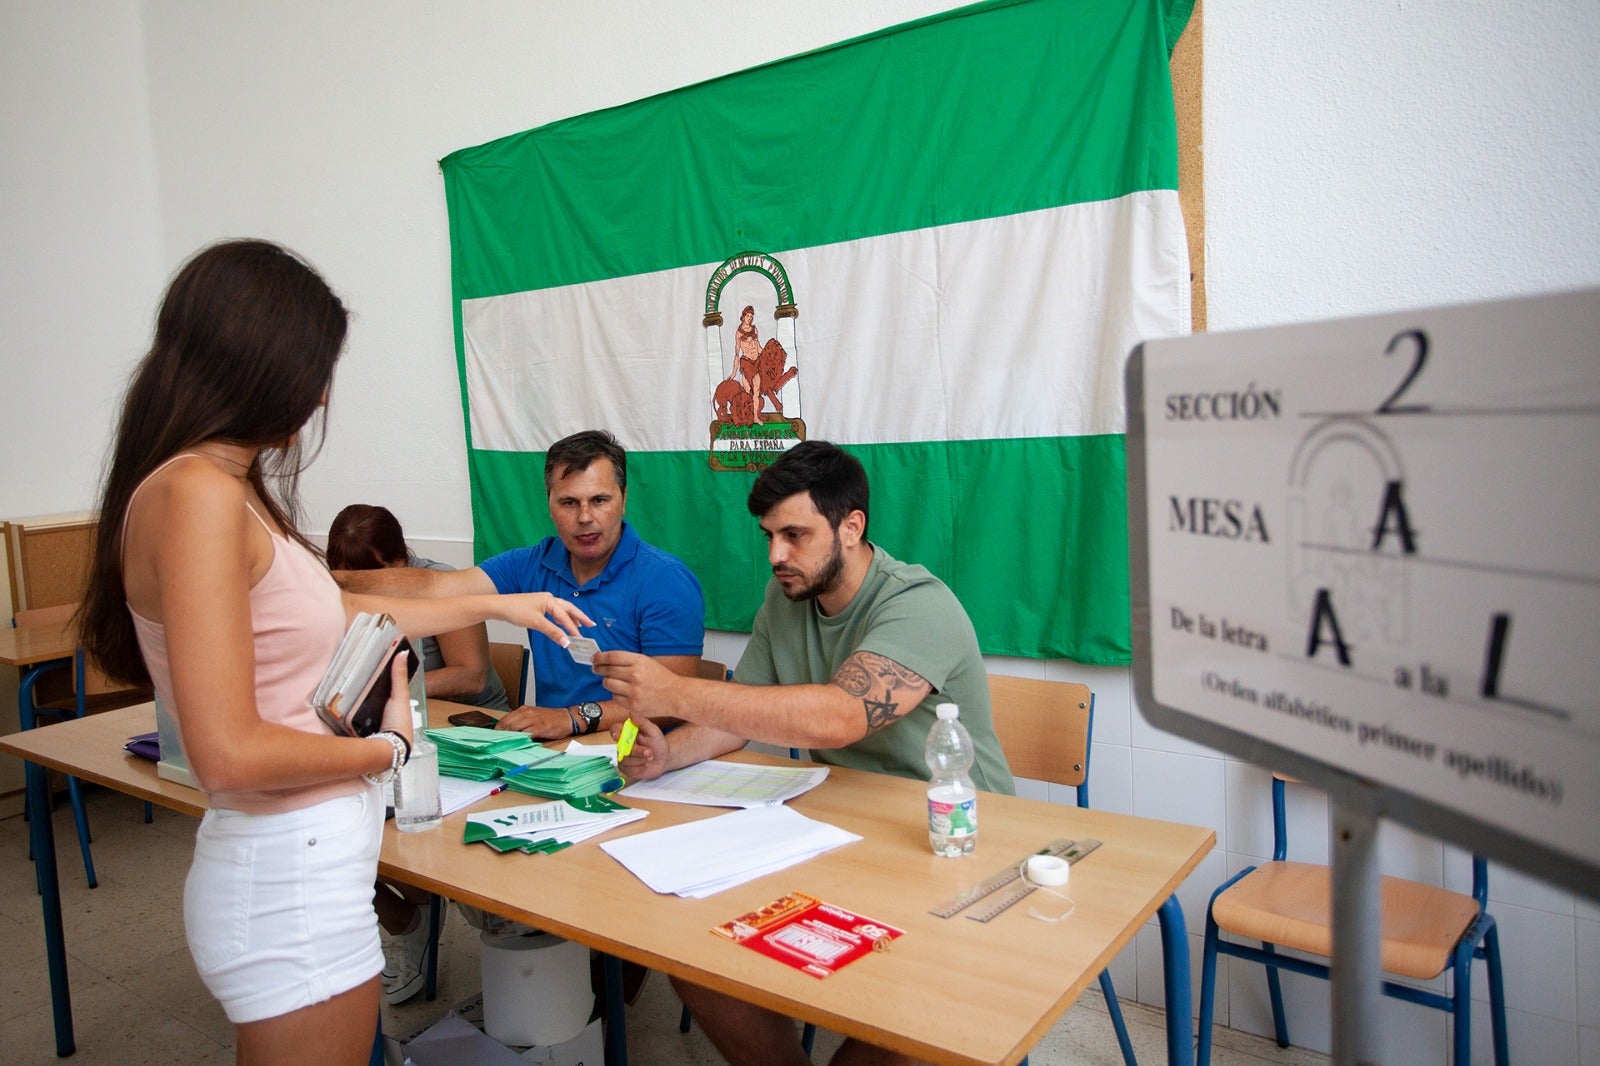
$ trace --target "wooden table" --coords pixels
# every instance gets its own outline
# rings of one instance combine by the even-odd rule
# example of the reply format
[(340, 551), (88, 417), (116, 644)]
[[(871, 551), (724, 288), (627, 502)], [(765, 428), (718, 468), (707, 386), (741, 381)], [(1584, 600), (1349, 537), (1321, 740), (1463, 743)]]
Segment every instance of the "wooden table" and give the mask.
[(76, 647), (76, 640), (70, 622), (52, 625), (36, 625), (13, 628), (0, 625), (0, 663), (19, 668), (72, 658)]
[[(1193, 1061), (1187, 938), (1173, 892), (1215, 843), (1212, 830), (1002, 796), (983, 796), (981, 847), (971, 859), (940, 859), (929, 851), (925, 828), (925, 787), (920, 782), (835, 768), (822, 786), (790, 803), (796, 811), (862, 835), (862, 841), (700, 901), (657, 895), (590, 841), (552, 855), (503, 854), (461, 843), (464, 812), (449, 816), (435, 833), (403, 834), (386, 827), (380, 862), (383, 874), (875, 1044), (939, 1062), (1009, 1064), (1023, 1058), (1153, 913), (1160, 918), (1166, 957), (1170, 1062)], [(710, 928), (791, 891), (800, 891), (906, 930), (891, 948), (820, 981), (712, 934)], [(181, 811), (199, 815), (206, 807), (204, 795), (156, 777), (154, 765), (123, 753), (125, 738), (153, 729), (153, 705), (147, 704), (1, 738), (0, 749)], [(928, 909), (1060, 837), (1099, 839), (1103, 845), (1073, 868), (1071, 891), (1077, 910), (1055, 926), (1035, 921), (1020, 904), (989, 923), (933, 916)], [(608, 835), (610, 839), (725, 813), (720, 809), (638, 801), (650, 816)], [(35, 853), (49, 862), (54, 854), (46, 819), (35, 819)], [(537, 800), (508, 791), (484, 805), (513, 806)], [(60, 927), (59, 898), (44, 900), (46, 927)], [(58, 1014), (66, 999), (64, 952), (59, 984), (51, 961)], [(436, 721), (458, 708), (435, 700), (429, 714)], [(58, 1016), (58, 1054), (72, 1051), (69, 1012), (64, 1051)], [(742, 752), (738, 759), (784, 762)]]

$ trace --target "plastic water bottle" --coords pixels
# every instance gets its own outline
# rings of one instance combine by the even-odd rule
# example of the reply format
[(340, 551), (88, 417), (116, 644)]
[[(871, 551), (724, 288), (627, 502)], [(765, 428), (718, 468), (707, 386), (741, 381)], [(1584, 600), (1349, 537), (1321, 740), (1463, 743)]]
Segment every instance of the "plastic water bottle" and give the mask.
[(396, 776), (394, 784), (394, 803), (397, 828), (403, 832), (417, 832), (432, 829), (441, 823), (441, 811), (438, 752), (436, 745), (427, 739), (422, 714), (416, 708), (416, 701), (412, 701), (413, 735), (411, 756)]
[(930, 774), (927, 796), (929, 840), (934, 854), (946, 857), (957, 857), (973, 853), (977, 840), (977, 793), (968, 774), (975, 757), (975, 748), (971, 738), (958, 718), (958, 707), (952, 703), (942, 703), (936, 709), (938, 720), (927, 736), (925, 755)]

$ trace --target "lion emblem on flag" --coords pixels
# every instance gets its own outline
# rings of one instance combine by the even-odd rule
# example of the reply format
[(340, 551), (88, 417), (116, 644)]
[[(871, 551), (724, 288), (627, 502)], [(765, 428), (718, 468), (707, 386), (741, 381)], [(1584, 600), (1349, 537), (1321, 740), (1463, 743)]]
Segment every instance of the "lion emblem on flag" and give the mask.
[[(800, 413), (799, 370), (796, 357), (796, 323), (798, 312), (784, 267), (776, 258), (761, 252), (744, 252), (729, 258), (714, 271), (708, 284), (702, 323), (706, 337), (706, 352), (710, 383), (710, 464), (713, 470), (760, 470), (806, 436)], [(728, 323), (720, 309), (725, 300), (731, 308), (742, 306), (736, 323)]]

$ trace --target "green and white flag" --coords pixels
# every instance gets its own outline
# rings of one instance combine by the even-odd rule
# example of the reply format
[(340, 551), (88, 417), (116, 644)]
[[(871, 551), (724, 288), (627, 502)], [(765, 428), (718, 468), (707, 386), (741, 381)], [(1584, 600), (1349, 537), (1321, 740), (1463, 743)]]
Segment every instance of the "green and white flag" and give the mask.
[(478, 558), (551, 533), (541, 476), (546, 447), (585, 428), (611, 429), (629, 450), (628, 516), (644, 538), (682, 557), (705, 585), (709, 628), (747, 630), (770, 574), (764, 540), (744, 504), (756, 471), (801, 437), (834, 440), (864, 461), (873, 487), (868, 537), (898, 558), (924, 564), (951, 585), (972, 617), (985, 653), (1127, 663), (1129, 639), (1122, 363), (1137, 341), (1189, 330), (1188, 252), (1177, 195), (1177, 145), (1168, 60), (1193, 0), (993, 0), (601, 112), (564, 120), (446, 156), (456, 322)]

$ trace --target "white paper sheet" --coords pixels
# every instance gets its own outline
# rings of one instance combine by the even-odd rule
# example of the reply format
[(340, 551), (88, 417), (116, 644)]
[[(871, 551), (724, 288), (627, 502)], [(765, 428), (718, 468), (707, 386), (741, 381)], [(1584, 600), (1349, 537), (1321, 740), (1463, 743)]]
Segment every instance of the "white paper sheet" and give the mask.
[(784, 806), (752, 808), (604, 843), (599, 845), (655, 891), (698, 898), (796, 864), (827, 851), (862, 839), (853, 833), (808, 818)]

